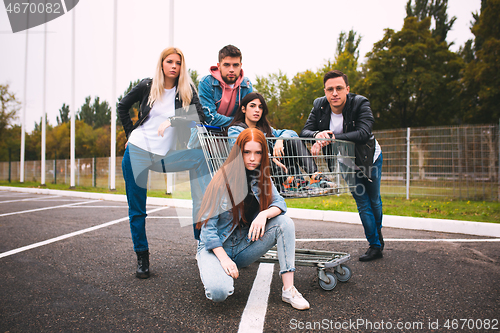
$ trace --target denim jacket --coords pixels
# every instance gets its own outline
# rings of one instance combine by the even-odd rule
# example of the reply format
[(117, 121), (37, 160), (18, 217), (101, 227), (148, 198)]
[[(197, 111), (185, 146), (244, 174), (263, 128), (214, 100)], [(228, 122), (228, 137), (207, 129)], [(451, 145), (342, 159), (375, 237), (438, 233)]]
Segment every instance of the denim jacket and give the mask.
[[(214, 126), (225, 127), (229, 126), (233, 118), (217, 113), (218, 104), (219, 104), (222, 97), (222, 89), (218, 80), (211, 75), (207, 75), (201, 79), (198, 87), (200, 100), (205, 116), (205, 122), (209, 125)], [(239, 101), (245, 97), (249, 93), (254, 91), (250, 80), (245, 76), (239, 87), (239, 97), (235, 104), (232, 114), (233, 116), (239, 106)]]
[[(244, 123), (237, 123), (234, 125), (229, 127), (228, 132), (228, 137), (229, 149), (231, 149), (240, 133), (249, 126)], [(294, 131), (285, 129), (277, 130), (271, 127), (272, 136), (276, 138), (287, 138), (298, 137), (298, 134)], [(276, 143), (272, 139), (272, 144)]]
[[(209, 219), (207, 223), (203, 225), (201, 229), (200, 246), (204, 245), (207, 250), (211, 250), (218, 247), (222, 247), (224, 243), (234, 231), (237, 227), (237, 224), (233, 225), (233, 217), (232, 212), (230, 209), (222, 213)], [(286, 214), (286, 203), (273, 185), (272, 188), (272, 195), (273, 199), (269, 207), (278, 207), (282, 211), (280, 215)], [(260, 202), (259, 195), (258, 180), (256, 179), (252, 179), (250, 187), (259, 204)], [(257, 216), (258, 212), (256, 212), (254, 218)]]

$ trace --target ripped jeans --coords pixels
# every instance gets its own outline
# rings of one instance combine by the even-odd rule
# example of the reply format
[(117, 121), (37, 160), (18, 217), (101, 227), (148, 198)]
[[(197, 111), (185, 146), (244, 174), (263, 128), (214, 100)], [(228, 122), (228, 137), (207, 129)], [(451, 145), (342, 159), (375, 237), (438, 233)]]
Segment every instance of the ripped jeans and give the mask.
[[(287, 215), (278, 215), (267, 222), (265, 233), (263, 237), (258, 240), (253, 242), (248, 239), (248, 227), (244, 228), (236, 228), (223, 244), (223, 247), (227, 254), (236, 264), (238, 268), (245, 267), (256, 261), (271, 248), (275, 245), (277, 246), (280, 269), (280, 274), (295, 271), (295, 231), (294, 222)], [(196, 256), (200, 273), (201, 279), (204, 285), (207, 298), (215, 302), (221, 302), (234, 293), (233, 278), (225, 273), (221, 265), (219, 260), (211, 250), (206, 250), (204, 244), (200, 242)]]

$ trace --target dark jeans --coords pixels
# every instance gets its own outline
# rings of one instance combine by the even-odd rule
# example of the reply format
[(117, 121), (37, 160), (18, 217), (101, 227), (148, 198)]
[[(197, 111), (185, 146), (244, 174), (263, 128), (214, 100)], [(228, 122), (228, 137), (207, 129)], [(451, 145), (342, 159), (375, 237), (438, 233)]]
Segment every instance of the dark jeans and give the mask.
[(150, 170), (162, 173), (189, 170), (190, 177), (191, 193), (193, 204), (193, 226), (195, 239), (199, 239), (199, 230), (195, 228), (196, 217), (200, 207), (203, 194), (211, 179), (202, 149), (193, 149), (169, 151), (165, 156), (156, 155), (148, 152), (129, 143), (123, 156), (122, 165), (122, 169), (126, 187), (126, 191), (129, 208), (129, 216), (130, 226), (135, 252), (149, 250), (145, 227), (148, 172)]

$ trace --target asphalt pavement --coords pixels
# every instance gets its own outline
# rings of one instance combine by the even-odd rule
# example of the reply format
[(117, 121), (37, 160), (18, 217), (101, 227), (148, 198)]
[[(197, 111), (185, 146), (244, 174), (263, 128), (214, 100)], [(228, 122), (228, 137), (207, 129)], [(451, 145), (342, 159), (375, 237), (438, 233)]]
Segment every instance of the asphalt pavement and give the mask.
[(499, 316), (500, 238), (463, 234), (384, 227), (386, 243), (383, 259), (363, 263), (356, 259), (368, 249), (361, 225), (328, 221), (295, 218), (297, 247), (350, 253), (351, 259), (348, 264), (354, 274), (347, 283), (339, 283), (331, 292), (320, 288), (316, 271), (313, 267), (297, 267), (295, 282), (297, 288), (311, 304), (311, 310), (297, 311), (281, 301), (281, 284), (278, 264), (274, 265), (268, 297), (259, 300), (260, 318), (250, 318), (256, 323), (248, 325), (249, 299), (259, 283), (254, 283), (260, 264), (256, 263), (240, 271), (240, 277), (235, 282), (235, 293), (224, 302), (216, 304), (206, 299), (195, 259), (196, 245), (190, 226), (182, 227), (189, 218), (189, 210), (155, 204), (148, 205), (147, 233), (150, 246), (152, 276), (143, 281), (135, 277), (136, 258), (132, 248), (128, 223), (128, 208), (126, 202), (0, 190), (0, 332), (272, 332), (494, 332), (500, 330)]

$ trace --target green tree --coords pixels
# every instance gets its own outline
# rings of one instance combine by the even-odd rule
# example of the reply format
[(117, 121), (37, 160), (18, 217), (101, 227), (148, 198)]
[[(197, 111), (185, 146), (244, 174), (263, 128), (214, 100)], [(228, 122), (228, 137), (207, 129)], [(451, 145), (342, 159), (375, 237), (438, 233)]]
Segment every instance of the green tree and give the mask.
[(96, 96), (92, 105), (91, 102), (91, 97), (89, 96), (85, 98), (85, 102), (78, 113), (78, 119), (83, 121), (94, 128), (101, 127), (105, 125), (109, 125), (111, 121), (111, 109), (109, 105), (106, 101), (100, 102), (100, 97)]
[(395, 32), (391, 29), (386, 29), (384, 38), (375, 44), (372, 51), (367, 54), (368, 59), (364, 69), (365, 78), (357, 85), (356, 92), (368, 97), (376, 119), (375, 128), (394, 128), (414, 126), (428, 126), (458, 123), (460, 102), (457, 97), (460, 89), (459, 80), (459, 74), (463, 66), (463, 60), (457, 54), (450, 51), (447, 44), (432, 36), (429, 17), (419, 21), (414, 17), (405, 18), (404, 26), (401, 31)]
[(357, 34), (354, 30), (350, 30), (348, 34), (342, 31), (339, 36), (337, 43), (337, 49), (334, 63), (327, 62), (323, 70), (323, 75), (327, 72), (334, 69), (342, 71), (348, 78), (350, 87), (355, 87), (360, 78), (361, 74), (358, 69), (359, 47), (362, 37), (357, 35)]
[(14, 93), (9, 91), (9, 84), (2, 84), (0, 87), (0, 123), (0, 140), (4, 139), (5, 130), (12, 126), (13, 121), (17, 119), (16, 113), (20, 108), (20, 103), (17, 99)]
[(428, 17), (430, 17), (434, 23), (435, 27), (431, 30), (433, 37), (438, 37), (441, 41), (445, 41), (448, 33), (456, 20), (455, 16), (448, 20), (447, 10), (448, 4), (448, 0), (415, 0), (415, 4), (412, 6), (412, 0), (407, 1), (406, 9), (407, 17), (416, 17), (420, 21)]
[(323, 86), (323, 78), (325, 73), (334, 69), (339, 69), (348, 75), (350, 85), (353, 86), (358, 80), (360, 76), (358, 69), (359, 47), (361, 39), (353, 29), (347, 33), (341, 32), (337, 41), (337, 48), (333, 63), (330, 59), (324, 66), (315, 71), (307, 70), (296, 74), (291, 81), (281, 71), (265, 76), (257, 76), (256, 84), (254, 86), (256, 90), (262, 94), (268, 103), (269, 111), (269, 120), (273, 127), (280, 128), (292, 129), (300, 133), (312, 107), (312, 104), (315, 99), (324, 95)]
[(196, 88), (198, 87), (199, 83), (199, 78), (198, 80), (199, 75), (197, 71), (195, 70), (188, 69), (188, 72)]
[(56, 118), (58, 126), (59, 124), (68, 123), (70, 119), (69, 120), (70, 116), (69, 117), (70, 112), (69, 105), (66, 105), (64, 102), (62, 106), (59, 110), (59, 116)]
[(287, 128), (287, 111), (284, 104), (289, 95), (290, 81), (286, 75), (280, 69), (277, 73), (270, 74), (267, 76), (256, 76), (256, 83), (254, 87), (256, 91), (262, 94), (266, 101), (269, 111), (268, 119), (273, 126), (277, 128)]
[(500, 22), (500, 0), (482, 0), (481, 5), (481, 11), (480, 15), (474, 14), (475, 21), (471, 29), (475, 37), (473, 52), (471, 52), (472, 47), (466, 45), (462, 50), (462, 54), (472, 54), (472, 60), (467, 63), (462, 81), (463, 85), (463, 89), (461, 95), (463, 101), (464, 121), (468, 123), (498, 123), (500, 116), (499, 106), (500, 102)]
[(47, 132), (47, 140), (46, 144), (47, 150), (47, 158), (52, 159), (56, 158), (59, 159), (68, 159), (70, 156), (70, 122), (65, 122), (55, 127), (51, 127)]

